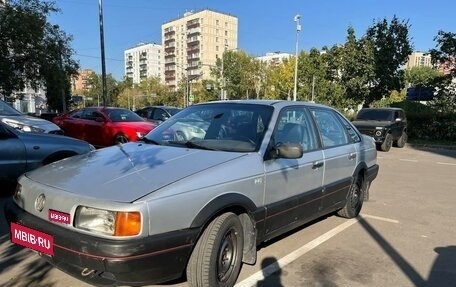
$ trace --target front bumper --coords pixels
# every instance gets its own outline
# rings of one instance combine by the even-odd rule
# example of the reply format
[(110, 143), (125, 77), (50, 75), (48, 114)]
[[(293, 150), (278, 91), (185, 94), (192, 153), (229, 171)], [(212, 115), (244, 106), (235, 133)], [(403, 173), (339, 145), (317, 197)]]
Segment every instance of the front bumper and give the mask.
[(54, 236), (54, 257), (39, 254), (49, 262), (63, 271), (81, 280), (94, 285), (101, 286), (134, 285), (144, 285), (161, 283), (181, 277), (183, 273), (197, 237), (200, 230), (196, 229), (181, 230), (159, 235), (138, 239), (115, 240), (96, 237), (71, 231), (60, 226), (41, 219), (30, 214), (23, 210), (10, 199), (5, 206), (5, 215), (8, 223), (15, 222)]

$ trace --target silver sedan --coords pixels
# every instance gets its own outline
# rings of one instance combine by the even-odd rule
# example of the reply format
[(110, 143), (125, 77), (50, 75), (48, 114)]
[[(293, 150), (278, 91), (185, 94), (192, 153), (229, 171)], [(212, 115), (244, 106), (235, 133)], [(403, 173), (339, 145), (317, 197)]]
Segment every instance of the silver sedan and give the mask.
[[(93, 284), (141, 285), (159, 283), (186, 276), (189, 286), (234, 286), (242, 264), (255, 264), (259, 244), (322, 216), (335, 212), (342, 217), (351, 218), (358, 215), (378, 170), (376, 148), (372, 138), (361, 135), (343, 115), (328, 106), (301, 102), (247, 100), (214, 102), (190, 106), (152, 130), (142, 141), (109, 147), (40, 168), (21, 177), (18, 190), (6, 208), (6, 215), (11, 227), (12, 242), (38, 251), (44, 259), (77, 278)], [(184, 132), (185, 138), (179, 135), (178, 131)]]

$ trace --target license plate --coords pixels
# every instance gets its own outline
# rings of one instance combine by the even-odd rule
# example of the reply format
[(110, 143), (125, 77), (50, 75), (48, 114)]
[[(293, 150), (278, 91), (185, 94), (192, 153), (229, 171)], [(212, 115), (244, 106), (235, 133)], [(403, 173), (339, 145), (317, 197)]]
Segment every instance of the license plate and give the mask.
[(50, 235), (12, 222), (10, 232), (11, 230), (11, 240), (12, 242), (23, 246), (42, 253), (52, 256), (54, 255), (53, 244), (53, 237)]
[(61, 223), (66, 224), (70, 224), (70, 215), (67, 213), (60, 212), (55, 210), (49, 210), (48, 219), (53, 222)]

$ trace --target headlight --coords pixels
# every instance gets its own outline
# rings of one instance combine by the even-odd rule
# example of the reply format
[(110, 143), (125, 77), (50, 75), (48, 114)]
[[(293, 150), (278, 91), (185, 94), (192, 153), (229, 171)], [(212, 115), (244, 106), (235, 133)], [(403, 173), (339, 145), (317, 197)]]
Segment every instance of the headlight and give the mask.
[(77, 228), (107, 235), (116, 236), (128, 236), (139, 235), (141, 228), (141, 216), (139, 212), (124, 212), (105, 210), (81, 206), (79, 206), (76, 211), (74, 223), (76, 228)]
[(385, 128), (381, 127), (376, 127), (375, 137), (376, 136), (381, 136), (383, 133), (383, 129)]
[(43, 133), (46, 130), (36, 127), (19, 123), (14, 121), (4, 120), (4, 122), (14, 128), (22, 131), (27, 132)]
[(139, 139), (143, 138), (146, 134), (147, 133), (140, 132), (136, 132), (136, 135), (138, 139)]

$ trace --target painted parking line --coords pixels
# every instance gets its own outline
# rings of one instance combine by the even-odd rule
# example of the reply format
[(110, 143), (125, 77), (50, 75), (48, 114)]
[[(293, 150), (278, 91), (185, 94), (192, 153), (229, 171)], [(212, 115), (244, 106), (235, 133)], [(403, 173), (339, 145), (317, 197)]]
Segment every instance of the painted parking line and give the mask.
[(456, 163), (451, 163), (441, 162), (437, 162), (437, 164), (442, 165), (456, 166)]
[(409, 162), (418, 162), (418, 160), (414, 159), (399, 159), (400, 161)]
[(387, 222), (392, 223), (398, 224), (399, 222), (398, 220), (382, 217), (372, 215), (364, 214), (360, 214), (361, 217), (365, 218), (369, 218), (378, 220)]
[[(349, 220), (318, 237), (280, 259), (275, 263), (267, 266), (261, 270), (253, 274), (235, 285), (235, 287), (251, 287), (256, 285), (260, 281), (265, 279), (265, 277), (269, 276), (302, 256), (320, 245), (343, 231), (359, 221), (359, 218), (355, 218)], [(359, 217), (374, 219), (394, 223), (399, 223), (399, 221), (392, 219), (370, 215), (364, 214)]]

